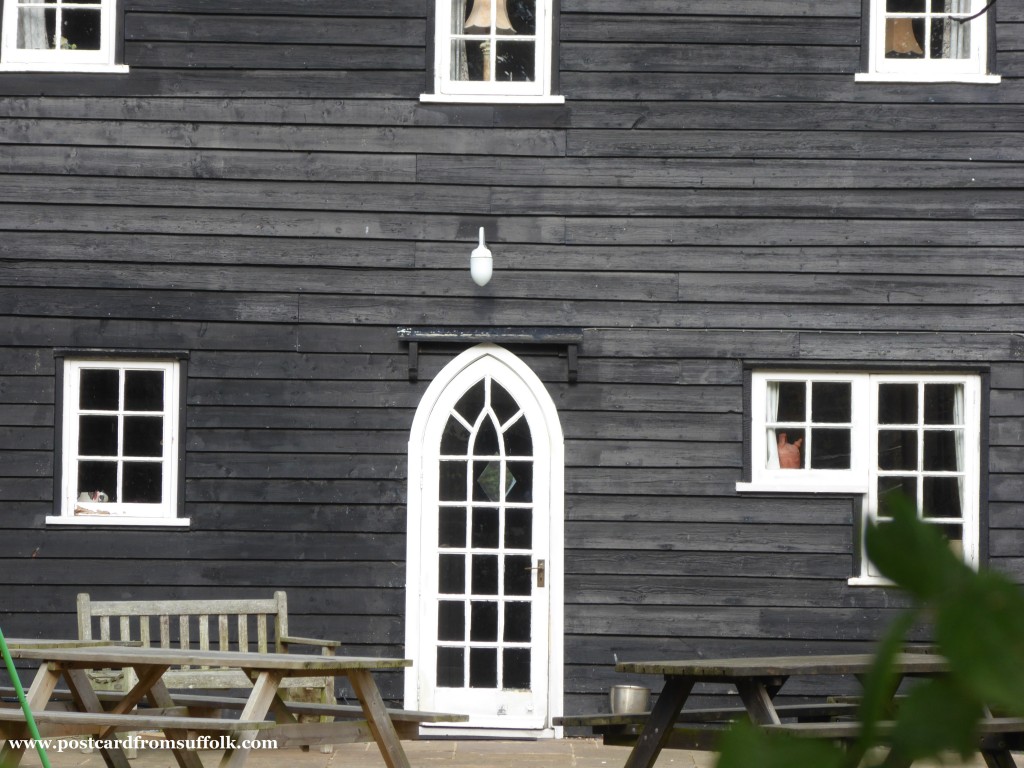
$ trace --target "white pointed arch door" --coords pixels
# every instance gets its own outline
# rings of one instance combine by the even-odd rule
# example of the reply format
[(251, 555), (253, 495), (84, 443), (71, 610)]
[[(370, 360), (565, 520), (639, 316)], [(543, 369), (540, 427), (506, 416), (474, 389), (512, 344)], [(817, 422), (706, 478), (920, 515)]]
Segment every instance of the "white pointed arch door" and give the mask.
[(551, 720), (561, 712), (562, 658), (563, 437), (554, 404), (539, 378), (515, 354), (492, 344), (481, 344), (457, 356), (430, 384), (416, 412), (409, 444), (409, 479), (406, 650), (414, 665), (406, 674), (405, 706), (417, 709), (459, 712), (470, 716), (465, 726), (439, 728), (447, 732), (547, 736), (557, 734)]

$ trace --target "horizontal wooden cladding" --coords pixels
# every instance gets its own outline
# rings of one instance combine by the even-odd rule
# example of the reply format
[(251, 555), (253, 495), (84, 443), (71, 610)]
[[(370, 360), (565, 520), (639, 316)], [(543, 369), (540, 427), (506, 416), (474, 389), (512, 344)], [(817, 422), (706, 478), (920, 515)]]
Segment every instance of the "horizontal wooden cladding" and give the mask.
[(0, 403), (23, 403), (30, 404), (40, 402), (52, 401), (54, 396), (54, 382), (52, 377), (42, 376), (22, 376), (14, 375), (10, 372), (0, 376)]
[(364, 126), (346, 127), (176, 122), (135, 122), (111, 120), (14, 119), (0, 120), (0, 144), (129, 146), (144, 147), (240, 149), (303, 152), (384, 152), (440, 154), (460, 154), (556, 156), (565, 154), (565, 137), (563, 131), (502, 128), (486, 131), (470, 128), (449, 128), (377, 127)]
[[(765, 496), (689, 496), (683, 499), (647, 497), (639, 505), (627, 492), (603, 496), (567, 496), (566, 519), (572, 522), (592, 521), (630, 525), (635, 522), (687, 523), (772, 524), (819, 526), (850, 526), (855, 518), (855, 496), (805, 496), (797, 498), (772, 494)], [(729, 446), (735, 455), (742, 457), (742, 448), (738, 440)], [(694, 443), (697, 451), (702, 450), (706, 443)], [(567, 453), (571, 452), (572, 442), (567, 445)], [(680, 445), (690, 442), (681, 438)], [(665, 445), (664, 441), (654, 445)]]
[(996, 87), (989, 85), (942, 83), (857, 83), (853, 74), (744, 74), (741, 78), (732, 73), (641, 73), (561, 72), (561, 90), (575, 99), (621, 101), (739, 101), (776, 102), (950, 104), (971, 102), (980, 106), (991, 103), (1018, 104), (1024, 102), (1024, 81), (1007, 77)]
[(424, 47), (426, 38), (426, 18), (403, 18), (395, 16), (366, 17), (362, 16), (300, 16), (260, 15), (257, 10), (246, 14), (223, 15), (212, 13), (194, 14), (130, 12), (125, 13), (125, 37), (127, 41), (154, 40), (187, 41), (194, 43), (260, 43), (264, 45), (263, 60), (273, 60), (273, 48), (281, 44), (405, 46)]
[(700, 443), (688, 442), (658, 442), (638, 440), (609, 441), (593, 440), (570, 442), (566, 445), (566, 467), (665, 467), (678, 468), (728, 466), (742, 466), (742, 454), (736, 444), (712, 442)]
[[(650, 636), (664, 635), (670, 626), (691, 636), (712, 637), (833, 639), (838, 640), (868, 640), (879, 637), (896, 616), (899, 608), (816, 608), (736, 606), (706, 606), (593, 605), (566, 612), (566, 633), (574, 633)], [(770, 590), (770, 582), (760, 582), (763, 589)]]
[(806, 159), (822, 158), (913, 161), (924, 160), (1009, 162), (1024, 160), (1024, 133), (990, 133), (979, 143), (977, 133), (955, 130), (920, 132), (829, 131), (810, 132), (795, 130), (779, 131), (727, 130), (675, 131), (669, 130), (649, 131), (592, 130), (575, 129), (567, 132), (566, 151), (569, 156), (589, 156), (793, 158)]
[[(274, 426), (261, 429), (211, 429), (204, 426), (189, 429), (186, 447), (189, 452), (190, 477), (256, 477), (262, 474), (266, 476), (301, 477), (303, 469), (307, 468), (311, 478), (351, 477), (358, 478), (396, 477), (395, 456), (404, 456), (408, 446), (408, 429), (391, 431), (369, 428), (366, 433), (300, 429), (287, 427), (288, 413), (274, 414)], [(390, 458), (385, 461), (375, 454), (387, 454)], [(404, 477), (404, 461), (397, 477)]]
[[(320, 584), (333, 589), (371, 584), (382, 589), (401, 589), (405, 583), (405, 566), (399, 563), (367, 561), (353, 561), (342, 566), (335, 562), (296, 559), (288, 562), (264, 561), (259, 569), (240, 561), (204, 562), (193, 568), (182, 568), (172, 561), (120, 558), (106, 560), (101, 567), (89, 571), (90, 591), (102, 594), (104, 586), (125, 590), (124, 585), (132, 585), (133, 600), (137, 590), (153, 590), (155, 598), (165, 598), (172, 587), (176, 594), (209, 593), (215, 584), (218, 596), (254, 596), (263, 590), (288, 589), (290, 609), (293, 598), (298, 600), (298, 589)], [(69, 584), (82, 591), (83, 577), (58, 559), (37, 558), (24, 566), (9, 569), (5, 576), (5, 583), (29, 586)], [(146, 584), (139, 584), (140, 573), (146, 575)], [(119, 591), (110, 597), (115, 600), (121, 595)], [(85, 566), (84, 562), (78, 561), (77, 566)], [(73, 600), (64, 609), (75, 605)], [(319, 592), (313, 589), (314, 598)]]
[[(659, 15), (789, 17), (844, 17), (859, 18), (862, 10), (861, 0), (833, 0), (827, 4), (813, 0), (730, 0), (693, 0), (682, 6), (677, 0), (644, 0), (644, 2), (630, 5), (630, 13), (634, 15)], [(563, 14), (608, 14), (621, 13), (623, 8), (622, 0), (561, 0), (560, 7)]]
[(379, 71), (396, 70), (411, 70), (421, 72), (425, 69), (425, 53), (422, 47), (339, 45), (283, 44), (222, 42), (218, 43), (185, 43), (176, 42), (128, 42), (125, 46), (124, 60), (131, 66), (173, 68), (250, 69), (259, 69), (261, 64), (277, 70), (333, 70), (343, 67), (346, 71), (369, 70)]
[(774, 578), (847, 579), (853, 574), (852, 556), (851, 552), (834, 554), (789, 552), (783, 555), (773, 552), (742, 552), (693, 550), (684, 552), (676, 551), (647, 551), (638, 559), (629, 549), (609, 550), (576, 550), (570, 541), (566, 554), (566, 573), (598, 575), (602, 574), (627, 573), (634, 578), (670, 574), (681, 576), (729, 577), (741, 574), (751, 577)]
[[(823, 526), (774, 523), (756, 524), (749, 522), (719, 523), (630, 521), (627, 544), (624, 540), (623, 524), (619, 522), (571, 521), (566, 525), (566, 537), (574, 549), (616, 551), (628, 546), (632, 558), (643, 560), (648, 552), (755, 552), (772, 553), (783, 559), (790, 553), (847, 555), (853, 547), (853, 530), (851, 525)], [(677, 488), (688, 490), (689, 473), (682, 473)], [(629, 565), (624, 565), (614, 573), (623, 577), (631, 572)], [(636, 567), (644, 574), (644, 566), (638, 563)], [(637, 490), (644, 489), (641, 482)], [(576, 475), (575, 471), (566, 474)]]
[(766, 583), (760, 577), (748, 577), (741, 574), (731, 577), (715, 577), (667, 575), (646, 576), (641, 579), (629, 579), (622, 573), (592, 575), (567, 574), (565, 588), (569, 612), (586, 605), (716, 606), (826, 608), (887, 608), (893, 606), (894, 596), (885, 590), (852, 590), (843, 579), (774, 579)]
[(608, 193), (634, 188), (675, 190), (688, 188), (703, 190), (715, 188), (756, 189), (770, 201), (775, 191), (793, 189), (843, 189), (847, 191), (865, 189), (888, 189), (904, 191), (922, 189), (954, 189), (976, 191), (981, 188), (1017, 188), (1019, 165), (1011, 163), (994, 163), (971, 160), (916, 160), (900, 163), (900, 174), (892, 174), (893, 160), (769, 158), (675, 158), (609, 157), (537, 158), (422, 156), (416, 162), (416, 178), (423, 183), (452, 183), (489, 185), (499, 178), (505, 187), (592, 187)]
[[(48, 97), (70, 96), (75, 97), (146, 97), (155, 94), (177, 97), (198, 97), (221, 98), (227, 93), (244, 93), (246, 98), (326, 98), (330, 99), (363, 98), (415, 98), (423, 89), (424, 76), (422, 71), (389, 71), (367, 70), (353, 72), (317, 70), (263, 70), (150, 69), (135, 67), (127, 73), (100, 76), (88, 73), (61, 73), (60, 77), (47, 77), (45, 90)], [(40, 90), (39, 77), (26, 78), (23, 73), (0, 73), (0, 94), (22, 96), (38, 94)]]
[(859, 65), (860, 49), (857, 45), (838, 46), (814, 45), (757, 45), (696, 43), (683, 45), (678, 43), (640, 44), (635, 42), (610, 44), (601, 42), (585, 43), (566, 42), (558, 47), (561, 71), (656, 72), (721, 72), (762, 74), (766, 72), (832, 74), (839, 72), (854, 73)]
[[(332, 406), (326, 407), (307, 407), (291, 406), (285, 409), (272, 406), (238, 406), (230, 404), (221, 406), (188, 407), (186, 411), (187, 427), (193, 431), (189, 436), (210, 446), (212, 437), (200, 430), (249, 430), (243, 433), (246, 444), (258, 434), (265, 431), (271, 422), (279, 429), (301, 430), (306, 439), (313, 440), (310, 431), (326, 431), (336, 448), (340, 442), (336, 432), (343, 432), (348, 440), (350, 433), (371, 433), (375, 430), (410, 430), (413, 412), (396, 409), (350, 409)], [(190, 377), (194, 368), (190, 367)]]
[(704, 102), (696, 110), (692, 104), (667, 101), (609, 101), (572, 99), (565, 105), (538, 105), (442, 104), (421, 103), (416, 99), (348, 99), (275, 98), (216, 100), (182, 97), (142, 98), (114, 95), (104, 98), (61, 97), (41, 100), (23, 97), (0, 97), (0, 117), (26, 119), (110, 120), (131, 122), (243, 124), (310, 126), (361, 126), (481, 128), (572, 128), (638, 130), (730, 129), (753, 122), (762, 130), (831, 131), (940, 131), (952, 128), (962, 131), (1019, 131), (1024, 118), (1024, 106), (1011, 100), (984, 104), (932, 102), (906, 98), (878, 102), (855, 98), (847, 102)]
[(861, 23), (857, 18), (818, 17), (811, 23), (806, 18), (746, 17), (723, 14), (715, 16), (622, 14), (620, 5), (620, 13), (587, 14), (581, 13), (566, 13), (561, 16), (560, 35), (563, 42), (590, 41), (653, 43), (740, 45), (855, 45), (859, 43)]
[[(52, 468), (52, 453), (54, 447), (54, 431), (52, 426), (43, 427), (29, 426), (5, 426), (0, 428), (0, 450), (15, 452), (16, 451), (46, 451), (51, 452), (51, 458), (50, 463)], [(5, 419), (3, 423), (8, 423)]]
[(218, 0), (214, 6), (207, 0), (125, 0), (124, 6), (127, 13), (141, 12), (195, 14), (210, 14), (213, 8), (217, 14), (304, 16), (326, 17), (375, 16), (415, 17), (423, 15), (424, 6), (422, 0), (361, 0), (357, 3), (339, 3), (335, 0)]

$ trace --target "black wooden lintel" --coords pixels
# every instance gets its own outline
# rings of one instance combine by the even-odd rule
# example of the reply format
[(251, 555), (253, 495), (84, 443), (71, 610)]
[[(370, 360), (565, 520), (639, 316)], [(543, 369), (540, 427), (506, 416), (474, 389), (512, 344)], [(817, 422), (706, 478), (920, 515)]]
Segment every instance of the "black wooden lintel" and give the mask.
[(419, 348), (421, 344), (473, 344), (487, 342), (501, 344), (565, 347), (568, 366), (567, 379), (570, 384), (578, 381), (578, 351), (583, 339), (583, 330), (578, 328), (522, 327), (486, 328), (446, 327), (399, 327), (397, 331), (400, 339), (408, 343), (408, 358), (409, 380), (415, 383), (418, 379), (418, 366)]

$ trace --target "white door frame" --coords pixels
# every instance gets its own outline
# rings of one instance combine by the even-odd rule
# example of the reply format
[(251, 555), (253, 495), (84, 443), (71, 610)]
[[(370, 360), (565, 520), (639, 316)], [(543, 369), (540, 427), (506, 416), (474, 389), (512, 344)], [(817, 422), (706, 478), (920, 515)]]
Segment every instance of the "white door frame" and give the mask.
[(423, 658), (424, 647), (434, 648), (434, 640), (423, 644), (421, 634), (421, 616), (423, 604), (419, 575), (424, 567), (421, 542), (437, 535), (435, 531), (425, 538), (423, 504), (437, 501), (424, 498), (423, 485), (427, 461), (436, 462), (436, 451), (424, 451), (428, 426), (437, 405), (454, 381), (471, 369), (479, 368), (499, 382), (518, 379), (532, 396), (519, 403), (529, 421), (537, 453), (546, 453), (551, 468), (546, 503), (549, 522), (548, 536), (550, 549), (546, 572), (550, 616), (548, 621), (547, 716), (543, 729), (535, 730), (482, 728), (442, 726), (429, 728), (429, 733), (454, 735), (560, 737), (562, 728), (551, 725), (554, 718), (562, 715), (564, 632), (564, 440), (556, 408), (542, 381), (521, 359), (502, 347), (487, 342), (464, 351), (445, 367), (429, 385), (417, 409), (410, 434), (408, 457), (408, 500), (406, 608), (406, 654), (414, 663), (405, 673), (405, 707), (422, 710), (421, 686), (426, 684), (420, 674), (426, 669), (434, 670), (434, 661)]

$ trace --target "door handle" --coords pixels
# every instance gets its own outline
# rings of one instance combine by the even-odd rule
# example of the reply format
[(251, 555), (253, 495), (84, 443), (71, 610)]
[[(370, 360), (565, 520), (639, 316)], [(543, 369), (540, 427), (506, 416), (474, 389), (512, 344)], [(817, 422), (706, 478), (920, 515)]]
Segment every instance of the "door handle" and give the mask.
[(537, 575), (537, 581), (536, 586), (539, 588), (545, 588), (546, 568), (546, 561), (542, 559), (537, 561), (537, 566), (533, 567), (529, 567), (525, 570), (535, 571)]

